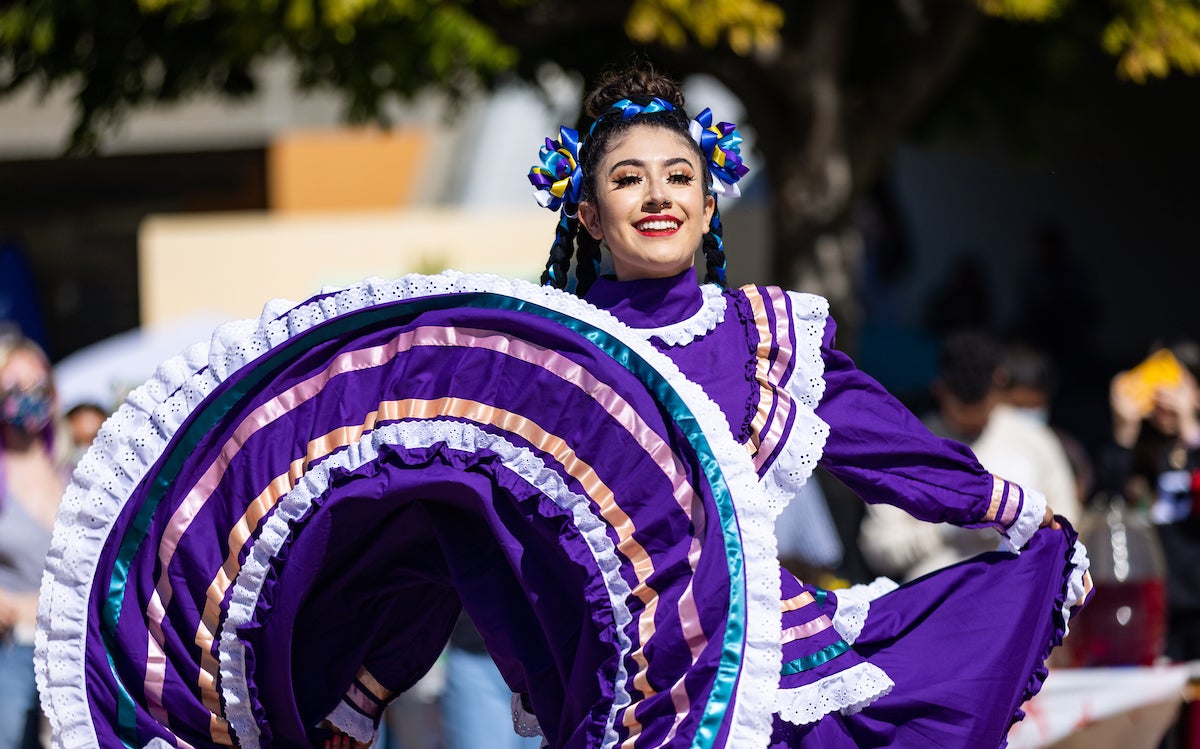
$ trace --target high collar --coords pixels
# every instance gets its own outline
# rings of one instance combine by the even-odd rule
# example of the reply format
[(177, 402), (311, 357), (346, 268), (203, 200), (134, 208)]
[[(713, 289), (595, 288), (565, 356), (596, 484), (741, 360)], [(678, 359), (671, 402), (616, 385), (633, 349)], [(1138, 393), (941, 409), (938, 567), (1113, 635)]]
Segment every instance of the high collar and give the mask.
[(703, 296), (698, 285), (694, 268), (689, 268), (679, 274), (664, 278), (642, 279), (621, 282), (612, 277), (598, 277), (584, 296), (587, 301), (611, 313), (627, 325), (634, 328), (658, 328), (684, 320), (697, 313), (703, 303)]

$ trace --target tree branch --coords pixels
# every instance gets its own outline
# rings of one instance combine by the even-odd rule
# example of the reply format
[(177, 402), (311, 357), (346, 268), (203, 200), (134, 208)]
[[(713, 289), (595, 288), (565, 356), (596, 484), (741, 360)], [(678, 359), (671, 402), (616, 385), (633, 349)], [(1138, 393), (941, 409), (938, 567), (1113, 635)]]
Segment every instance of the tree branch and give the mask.
[(976, 37), (985, 17), (973, 3), (962, 0), (932, 3), (944, 12), (925, 14), (926, 30), (915, 29), (904, 48), (888, 63), (889, 74), (877, 77), (856, 96), (857, 105), (848, 112), (846, 123), (850, 136), (851, 162), (860, 185), (869, 184), (874, 178), (886, 154), (917, 117), (926, 110), (932, 98), (942, 90), (960, 66)]

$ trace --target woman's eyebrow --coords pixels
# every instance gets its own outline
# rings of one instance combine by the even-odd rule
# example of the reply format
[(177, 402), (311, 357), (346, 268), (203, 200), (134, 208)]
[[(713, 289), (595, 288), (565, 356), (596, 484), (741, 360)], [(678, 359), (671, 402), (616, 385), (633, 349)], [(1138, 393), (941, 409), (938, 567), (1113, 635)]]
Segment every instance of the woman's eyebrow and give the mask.
[[(610, 174), (617, 169), (623, 166), (645, 167), (645, 161), (638, 159), (626, 159), (614, 164), (610, 169)], [(690, 160), (684, 157), (675, 157), (664, 160), (663, 166), (673, 166), (682, 163), (692, 167)]]

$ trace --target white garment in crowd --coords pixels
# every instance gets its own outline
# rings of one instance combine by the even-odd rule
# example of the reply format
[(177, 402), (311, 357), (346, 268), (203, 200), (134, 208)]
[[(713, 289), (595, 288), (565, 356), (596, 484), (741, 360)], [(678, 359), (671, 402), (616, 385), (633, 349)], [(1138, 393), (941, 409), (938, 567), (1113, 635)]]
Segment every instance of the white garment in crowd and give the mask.
[[(1074, 476), (1062, 444), (1048, 426), (1010, 406), (1001, 403), (992, 411), (984, 431), (969, 445), (986, 470), (1011, 481), (1042, 491), (1055, 512), (1074, 522), (1080, 518), (1081, 512)], [(966, 529), (943, 523), (929, 523), (915, 518), (897, 507), (881, 504), (869, 506), (860, 531), (859, 543), (864, 558), (878, 572), (897, 578), (909, 580), (954, 563), (997, 548), (996, 534), (989, 529)], [(935, 418), (926, 422), (935, 433), (945, 434), (947, 430)]]

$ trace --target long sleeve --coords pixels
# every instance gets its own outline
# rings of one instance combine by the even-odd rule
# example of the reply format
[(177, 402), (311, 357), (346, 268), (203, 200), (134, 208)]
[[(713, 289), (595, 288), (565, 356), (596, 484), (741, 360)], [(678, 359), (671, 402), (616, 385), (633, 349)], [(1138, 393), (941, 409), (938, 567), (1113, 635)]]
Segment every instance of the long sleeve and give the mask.
[(1043, 495), (993, 475), (984, 469), (967, 445), (934, 436), (920, 421), (871, 377), (857, 369), (849, 357), (833, 348), (835, 324), (827, 319), (821, 351), (825, 364), (825, 392), (815, 412), (829, 425), (829, 435), (820, 464), (866, 501), (896, 505), (920, 520), (951, 523), (962, 527), (997, 527), (1015, 547), (1022, 545), (1039, 525), (1046, 502)]

